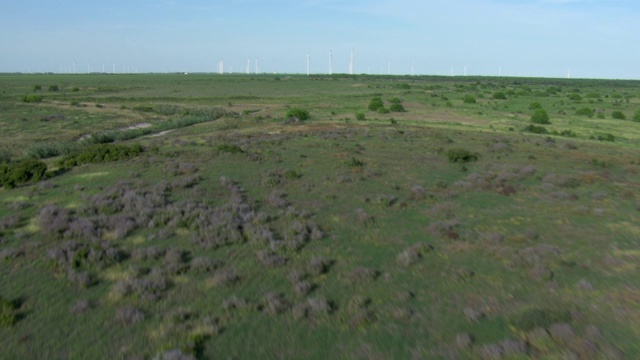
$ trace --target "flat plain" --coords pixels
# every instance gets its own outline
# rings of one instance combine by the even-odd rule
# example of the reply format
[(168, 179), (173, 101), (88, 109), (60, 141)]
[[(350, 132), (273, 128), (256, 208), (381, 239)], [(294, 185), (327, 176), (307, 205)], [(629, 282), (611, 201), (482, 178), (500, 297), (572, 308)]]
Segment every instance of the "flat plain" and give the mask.
[(145, 75), (5, 75), (0, 75), (0, 358), (59, 359), (261, 359), (636, 359), (640, 352), (640, 81), (524, 78), (169, 74)]

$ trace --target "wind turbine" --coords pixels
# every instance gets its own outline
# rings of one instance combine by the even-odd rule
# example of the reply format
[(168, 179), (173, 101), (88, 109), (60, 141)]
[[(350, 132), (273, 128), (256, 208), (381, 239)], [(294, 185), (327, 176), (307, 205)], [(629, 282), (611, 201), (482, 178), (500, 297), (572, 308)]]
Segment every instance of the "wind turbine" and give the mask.
[(349, 66), (349, 74), (352, 75), (353, 75), (354, 67), (354, 51), (355, 50), (351, 49), (351, 56)]
[(307, 76), (311, 75), (310, 74), (310, 55), (311, 54), (307, 53)]
[(332, 75), (333, 71), (332, 66), (332, 52), (330, 49), (329, 56), (330, 54), (329, 59), (330, 57), (329, 66), (329, 75)]
[(246, 74), (249, 74), (250, 72), (250, 58), (247, 58), (247, 61)]
[(257, 76), (258, 72), (258, 60), (256, 57), (255, 62), (255, 73)]

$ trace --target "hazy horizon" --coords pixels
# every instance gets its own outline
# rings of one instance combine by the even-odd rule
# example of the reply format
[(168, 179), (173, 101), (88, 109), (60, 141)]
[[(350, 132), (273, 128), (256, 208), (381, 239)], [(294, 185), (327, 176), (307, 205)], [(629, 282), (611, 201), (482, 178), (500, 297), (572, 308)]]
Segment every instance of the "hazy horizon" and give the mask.
[(350, 55), (354, 51), (353, 74), (371, 74), (460, 75), (639, 79), (640, 46), (634, 36), (640, 33), (640, 4), (630, 0), (464, 0), (460, 1), (428, 0), (371, 1), (313, 0), (267, 2), (252, 0), (207, 2), (201, 1), (148, 0), (127, 2), (119, 0), (97, 3), (74, 1), (46, 2), (0, 0), (2, 7), (0, 44), (3, 53), (0, 57), (0, 72), (52, 72), (56, 73), (117, 72), (217, 72), (223, 59), (225, 72), (246, 72), (248, 62), (250, 72), (254, 74), (257, 59), (259, 73), (307, 73), (307, 54), (310, 74), (329, 74), (331, 51), (333, 73), (349, 73)]

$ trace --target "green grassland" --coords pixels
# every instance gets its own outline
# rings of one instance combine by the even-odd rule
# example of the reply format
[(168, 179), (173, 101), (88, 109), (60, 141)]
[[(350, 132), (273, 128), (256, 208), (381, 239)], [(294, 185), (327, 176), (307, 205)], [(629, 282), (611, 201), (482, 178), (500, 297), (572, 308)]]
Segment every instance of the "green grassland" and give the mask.
[[(0, 358), (121, 359), (171, 358), (278, 359), (634, 359), (640, 354), (640, 174), (640, 81), (460, 77), (296, 76), (274, 75), (0, 75), (0, 197)], [(400, 103), (405, 112), (370, 111), (371, 99), (381, 98), (386, 109)], [(551, 124), (531, 124), (536, 107), (546, 110)], [(291, 109), (307, 109), (310, 119), (287, 118)], [(40, 163), (41, 172), (7, 174)]]

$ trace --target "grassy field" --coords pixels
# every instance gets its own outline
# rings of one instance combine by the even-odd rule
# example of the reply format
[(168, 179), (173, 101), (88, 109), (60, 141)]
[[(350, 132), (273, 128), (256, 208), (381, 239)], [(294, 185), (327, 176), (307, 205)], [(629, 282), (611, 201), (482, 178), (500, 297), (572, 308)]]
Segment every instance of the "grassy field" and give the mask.
[[(640, 81), (623, 81), (509, 78), (243, 75), (94, 75), (0, 75), (0, 232), (0, 358), (79, 359), (215, 359), (572, 359), (636, 359), (640, 354), (640, 151)], [(293, 109), (307, 110), (311, 117), (304, 121), (286, 115)], [(537, 109), (544, 109), (551, 123), (530, 121)], [(369, 110), (373, 98), (381, 98), (384, 110)]]

